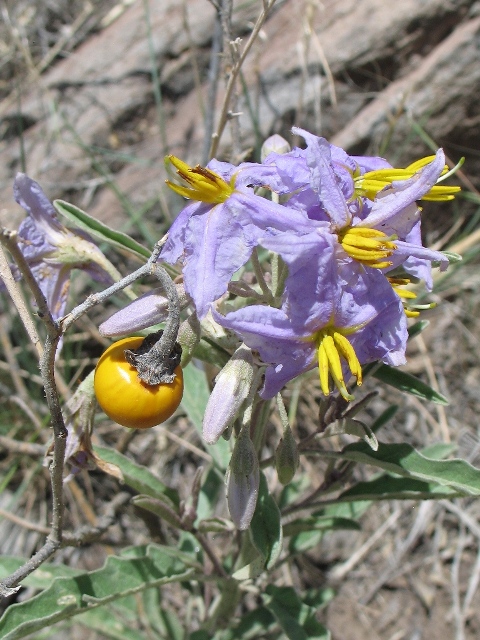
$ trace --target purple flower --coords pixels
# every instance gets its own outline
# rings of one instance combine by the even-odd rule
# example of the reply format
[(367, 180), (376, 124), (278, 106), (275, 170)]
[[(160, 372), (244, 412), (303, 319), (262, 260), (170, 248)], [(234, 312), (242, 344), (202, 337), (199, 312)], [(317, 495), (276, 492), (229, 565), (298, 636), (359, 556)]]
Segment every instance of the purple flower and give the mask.
[(25, 209), (28, 215), (19, 227), (18, 238), (21, 249), (47, 301), (48, 306), (54, 319), (64, 316), (70, 282), (70, 274), (72, 269), (76, 268), (85, 270), (95, 280), (105, 283), (112, 283), (112, 278), (110, 274), (111, 266), (101, 252), (86, 235), (72, 231), (60, 224), (53, 206), (44, 193), (39, 184), (24, 174), (18, 173), (14, 182), (14, 195), (16, 202)]
[(160, 258), (174, 265), (179, 259), (183, 265), (183, 273), (186, 293), (192, 298), (200, 318), (206, 316), (211, 304), (225, 293), (229, 282), (234, 273), (247, 262), (261, 237), (294, 228), (308, 231), (309, 221), (305, 214), (282, 206), (254, 194), (251, 185), (264, 185), (274, 173), (271, 168), (246, 163), (238, 167), (212, 159), (207, 168), (197, 167), (193, 168), (171, 155), (169, 160), (186, 186), (167, 181), (168, 185), (179, 194), (198, 201), (187, 206), (179, 215), (169, 231), (169, 236)]
[(345, 374), (352, 373), (361, 385), (361, 365), (371, 361), (379, 360), (392, 365), (404, 364), (407, 334), (406, 321), (400, 300), (381, 271), (354, 264), (352, 260), (340, 261), (333, 259), (338, 250), (333, 234), (319, 228), (309, 234), (283, 233), (263, 241), (263, 245), (278, 252), (288, 265), (289, 275), (286, 281), (282, 309), (259, 305), (253, 305), (223, 316), (215, 311), (211, 311), (218, 323), (236, 332), (252, 350), (256, 350), (267, 365), (265, 383), (260, 395), (264, 398), (271, 398), (289, 381), (304, 372), (318, 366), (322, 391), (327, 396), (331, 391), (331, 379), (344, 398), (351, 400), (344, 378)]
[(364, 265), (389, 270), (402, 265), (411, 275), (424, 277), (428, 288), (431, 282), (431, 261), (438, 261), (443, 271), (449, 262), (442, 253), (423, 248), (419, 231), (420, 210), (415, 203), (419, 199), (440, 201), (452, 199), (460, 188), (456, 186), (440, 186), (436, 184), (446, 171), (443, 152), (439, 150), (436, 155), (421, 159), (404, 169), (395, 169), (381, 157), (350, 156), (342, 149), (330, 144), (326, 140), (294, 127), (293, 132), (304, 137), (307, 143), (306, 150), (296, 149), (286, 154), (271, 153), (264, 162), (272, 169), (269, 184), (280, 194), (291, 193), (287, 206), (305, 212), (312, 221), (326, 222), (347, 254)]

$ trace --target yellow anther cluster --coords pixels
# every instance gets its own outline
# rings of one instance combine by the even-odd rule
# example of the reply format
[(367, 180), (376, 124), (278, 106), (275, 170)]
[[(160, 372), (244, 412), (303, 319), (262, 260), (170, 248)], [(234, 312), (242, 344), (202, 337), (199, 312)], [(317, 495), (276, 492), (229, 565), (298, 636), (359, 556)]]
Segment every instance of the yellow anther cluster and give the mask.
[[(368, 172), (362, 175), (354, 176), (355, 194), (369, 199), (374, 200), (378, 193), (388, 186), (394, 181), (406, 180), (411, 178), (422, 168), (434, 160), (435, 156), (428, 156), (416, 161), (404, 169), (398, 168), (390, 168), (380, 169)], [(446, 201), (454, 199), (456, 193), (462, 189), (458, 186), (449, 186), (436, 184), (420, 199), (426, 201)], [(448, 167), (445, 165), (442, 175), (448, 172)]]
[(369, 267), (382, 269), (391, 266), (392, 263), (386, 259), (396, 250), (396, 245), (392, 242), (393, 238), (378, 230), (366, 227), (347, 227), (338, 233), (339, 241), (346, 253), (359, 262)]
[(408, 303), (409, 300), (413, 300), (417, 298), (416, 293), (410, 290), (402, 288), (411, 283), (408, 278), (402, 278), (386, 277), (394, 290), (401, 299), (404, 309), (406, 316), (411, 318), (420, 316), (420, 311), (409, 308)]
[(221, 176), (210, 170), (201, 166), (191, 167), (187, 164), (171, 154), (166, 159), (166, 163), (172, 164), (177, 171), (177, 174), (186, 185), (177, 184), (167, 179), (166, 183), (173, 191), (186, 198), (212, 204), (217, 204), (225, 202), (234, 192), (234, 177), (230, 183), (225, 182)]
[(345, 335), (349, 330), (343, 330), (333, 327), (326, 327), (315, 334), (315, 339), (317, 343), (317, 355), (318, 359), (320, 383), (322, 391), (326, 397), (330, 392), (330, 377), (341, 394), (347, 401), (351, 401), (353, 397), (348, 391), (344, 379), (342, 369), (342, 358), (346, 361), (351, 372), (357, 379), (357, 384), (362, 385), (362, 373), (361, 366), (354, 349)]

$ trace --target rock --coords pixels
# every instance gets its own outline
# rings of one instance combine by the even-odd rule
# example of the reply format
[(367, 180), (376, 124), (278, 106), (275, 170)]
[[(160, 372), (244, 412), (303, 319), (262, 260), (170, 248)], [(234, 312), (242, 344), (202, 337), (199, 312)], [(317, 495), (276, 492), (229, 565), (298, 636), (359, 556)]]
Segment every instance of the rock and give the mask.
[[(24, 88), (20, 112), (16, 101), (7, 99), (0, 107), (0, 128), (6, 139), (1, 143), (0, 186), (2, 223), (16, 226), (23, 215), (12, 199), (11, 185), (15, 172), (21, 168), (22, 145), (14, 135), (16, 123), (21, 119), (27, 172), (41, 184), (50, 197), (68, 199), (116, 228), (128, 228), (140, 209), (150, 211), (144, 223), (144, 235), (157, 237), (178, 208), (163, 188), (164, 175), (163, 156), (169, 151), (195, 164), (201, 158), (205, 132), (201, 106), (206, 101), (208, 69), (215, 17), (212, 5), (204, 0), (191, 0), (185, 6), (177, 0), (150, 0), (151, 41), (142, 1), (131, 4), (119, 18), (86, 40), (74, 52)], [(243, 66), (244, 92), (239, 85), (238, 108), (242, 150), (258, 148), (265, 137), (276, 131), (287, 137), (292, 124), (303, 126), (356, 153), (380, 153), (405, 162), (429, 151), (413, 128), (419, 124), (438, 145), (443, 145), (454, 160), (478, 144), (480, 123), (477, 102), (480, 70), (478, 55), (480, 23), (468, 0), (446, 3), (439, 0), (404, 0), (393, 8), (382, 0), (340, 0), (317, 4), (307, 1), (299, 12), (299, 0), (286, 0), (276, 4)], [(235, 3), (233, 36), (242, 36), (244, 46), (263, 3)], [(160, 82), (162, 105), (157, 106), (152, 81), (152, 57)], [(228, 126), (218, 154), (224, 159), (230, 156), (231, 136)], [(222, 101), (224, 81), (221, 76), (216, 117)], [(466, 170), (473, 176), (478, 164), (473, 160)]]

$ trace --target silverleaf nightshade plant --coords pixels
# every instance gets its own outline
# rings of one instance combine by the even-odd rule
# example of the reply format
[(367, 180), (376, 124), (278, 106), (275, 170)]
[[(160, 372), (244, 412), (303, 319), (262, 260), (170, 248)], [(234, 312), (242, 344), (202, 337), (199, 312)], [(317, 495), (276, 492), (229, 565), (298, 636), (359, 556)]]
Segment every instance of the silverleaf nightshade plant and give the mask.
[[(444, 201), (452, 199), (460, 187), (441, 185), (447, 171), (442, 150), (403, 169), (393, 168), (384, 158), (354, 156), (303, 129), (294, 128), (292, 132), (304, 138), (307, 147), (290, 149), (277, 138), (263, 147), (274, 150), (258, 163), (243, 163), (238, 166), (213, 160), (205, 167), (191, 167), (174, 156), (167, 157), (166, 164), (177, 172), (167, 183), (175, 192), (191, 201), (174, 221), (159, 259), (179, 266), (190, 305), (205, 327), (213, 321), (237, 337), (234, 350), (242, 343), (255, 354), (248, 364), (248, 382), (235, 354), (218, 378), (204, 421), (204, 438), (212, 445), (232, 423), (241, 406), (246, 411), (236, 428), (237, 438), (227, 478), (227, 496), (232, 519), (239, 529), (248, 528), (254, 512), (259, 480), (258, 459), (262, 438), (256, 438), (252, 407), (275, 396), (290, 381), (305, 372), (318, 367), (320, 386), (324, 396), (340, 394), (345, 402), (353, 401), (351, 379), (362, 385), (362, 366), (375, 360), (392, 366), (404, 364), (407, 339), (407, 316), (419, 315), (411, 303), (416, 294), (404, 289), (411, 281), (423, 280), (428, 291), (432, 287), (431, 268), (438, 265), (442, 271), (449, 265), (446, 255), (422, 246), (418, 200)], [(130, 328), (128, 307), (101, 326), (102, 334)], [(135, 314), (146, 319), (152, 312), (152, 298), (148, 295), (136, 302)], [(264, 373), (263, 383), (252, 389), (259, 379), (252, 367)], [(259, 250), (269, 253), (262, 271)], [(245, 407), (247, 395), (253, 406)]]

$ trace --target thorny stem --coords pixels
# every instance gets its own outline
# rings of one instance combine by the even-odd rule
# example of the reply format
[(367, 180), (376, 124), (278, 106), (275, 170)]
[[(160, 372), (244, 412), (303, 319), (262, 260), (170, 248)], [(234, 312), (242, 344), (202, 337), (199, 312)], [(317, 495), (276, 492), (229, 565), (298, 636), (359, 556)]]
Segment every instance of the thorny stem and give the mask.
[(50, 412), (54, 436), (54, 447), (53, 460), (50, 467), (52, 498), (52, 528), (43, 547), (29, 560), (20, 568), (0, 583), (0, 595), (8, 595), (16, 591), (16, 585), (45, 561), (60, 547), (62, 540), (62, 534), (64, 510), (63, 485), (63, 470), (67, 433), (62, 414), (55, 381), (55, 356), (61, 332), (51, 314), (44, 296), (16, 242), (16, 233), (3, 230), (0, 238), (1, 242), (8, 248), (15, 260), (36, 301), (39, 316), (45, 324), (47, 335), (43, 351), (40, 358), (39, 366), (44, 386), (47, 403)]
[(244, 61), (249, 52), (261, 29), (269, 12), (275, 3), (275, 0), (269, 0), (264, 2), (264, 7), (262, 12), (258, 18), (241, 54), (240, 54), (236, 63), (232, 69), (227, 85), (219, 121), (216, 131), (212, 136), (209, 158), (213, 158), (217, 152), (219, 142), (225, 128), (228, 118), (229, 109), (232, 96), (236, 81)]
[(59, 322), (62, 329), (63, 333), (85, 313), (95, 306), (107, 300), (108, 298), (117, 293), (143, 276), (151, 274), (155, 268), (155, 264), (166, 241), (166, 236), (156, 244), (148, 261), (138, 269), (121, 280), (115, 283), (100, 293), (91, 294), (84, 302), (76, 307)]
[(229, 576), (225, 571), (216, 555), (211, 547), (209, 542), (205, 535), (197, 531), (193, 531), (194, 535), (210, 559), (214, 567), (217, 574), (223, 578), (228, 578)]
[[(17, 585), (57, 551), (62, 544), (64, 507), (63, 484), (63, 472), (67, 434), (55, 381), (55, 355), (60, 337), (79, 317), (98, 304), (144, 275), (152, 274), (159, 278), (165, 289), (169, 302), (169, 314), (174, 316), (167, 324), (165, 332), (155, 347), (159, 350), (167, 350), (169, 342), (174, 344), (176, 338), (175, 325), (178, 331), (179, 316), (178, 297), (171, 279), (163, 268), (156, 264), (165, 240), (157, 243), (148, 262), (139, 269), (99, 294), (90, 295), (86, 301), (57, 323), (52, 317), (44, 296), (15, 241), (15, 235), (4, 230), (0, 236), (1, 242), (8, 247), (32, 292), (38, 306), (39, 312), (47, 331), (47, 336), (39, 364), (54, 433), (54, 442), (53, 459), (50, 468), (52, 495), (52, 527), (44, 545), (30, 560), (0, 583), (0, 595), (7, 596), (15, 593), (18, 589)], [(84, 537), (80, 534), (76, 536), (68, 536), (69, 540), (75, 539), (80, 543)]]
[(52, 498), (52, 527), (44, 545), (37, 553), (20, 568), (0, 583), (0, 595), (8, 595), (14, 593), (17, 585), (57, 551), (62, 543), (63, 520), (64, 514), (63, 471), (67, 432), (64, 422), (59, 399), (55, 384), (54, 371), (55, 355), (60, 335), (59, 331), (49, 312), (51, 323), (46, 322), (47, 334), (44, 351), (40, 360), (40, 369), (44, 385), (47, 402), (50, 411), (54, 435), (54, 443), (53, 460), (50, 467)]

